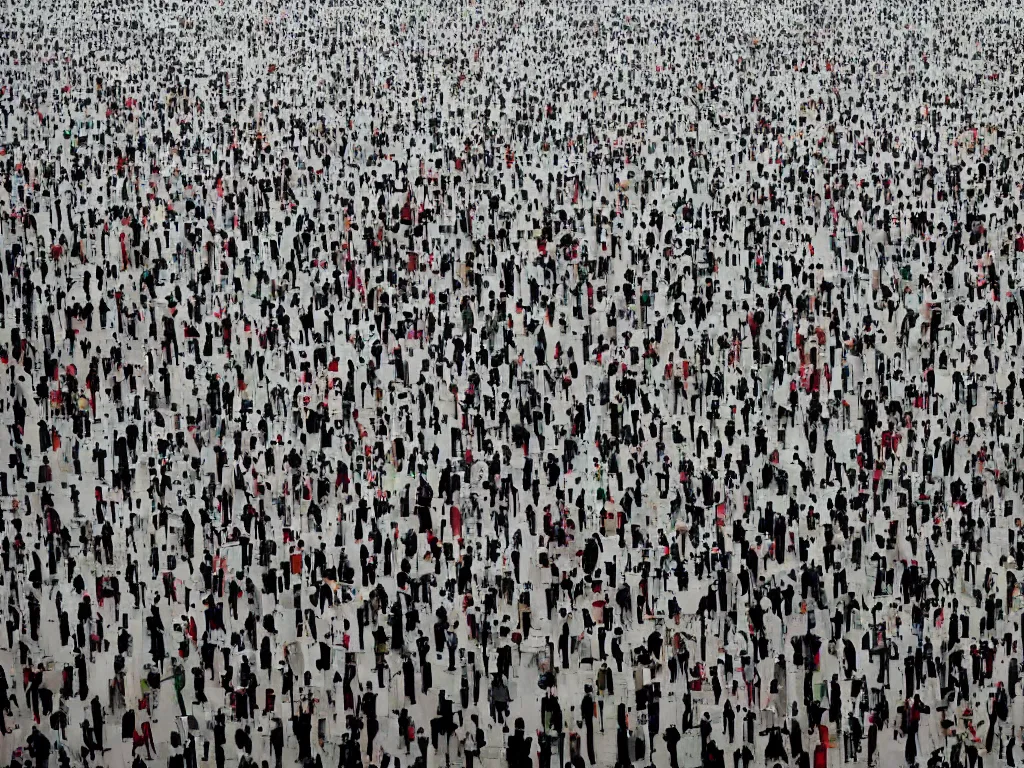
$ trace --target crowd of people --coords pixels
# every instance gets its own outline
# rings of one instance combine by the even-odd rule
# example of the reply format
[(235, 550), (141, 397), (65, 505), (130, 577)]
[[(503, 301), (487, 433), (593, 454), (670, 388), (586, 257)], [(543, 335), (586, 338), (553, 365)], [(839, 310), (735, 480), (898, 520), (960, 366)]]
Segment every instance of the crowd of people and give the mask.
[(7, 6), (0, 76), (0, 559), (0, 765), (13, 768), (371, 766), (827, 768), (829, 761), (947, 768), (1014, 767), (1022, 758), (1022, 594), (1022, 259), (1021, 6), (967, 2), (585, 0), (306, 1), (41, 0)]

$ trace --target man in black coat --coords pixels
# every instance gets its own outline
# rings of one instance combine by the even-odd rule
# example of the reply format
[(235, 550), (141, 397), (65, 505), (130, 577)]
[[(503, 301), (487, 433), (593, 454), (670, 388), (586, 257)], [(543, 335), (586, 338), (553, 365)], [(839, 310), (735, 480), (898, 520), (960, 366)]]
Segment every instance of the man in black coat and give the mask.
[(678, 756), (677, 752), (678, 744), (681, 739), (681, 735), (675, 725), (670, 725), (664, 732), (663, 737), (667, 746), (670, 758), (670, 768), (679, 768)]
[(587, 756), (590, 764), (594, 765), (596, 761), (595, 754), (593, 732), (593, 728), (594, 712), (596, 708), (595, 701), (592, 694), (592, 689), (590, 685), (586, 685), (584, 689), (585, 691), (581, 705), (581, 712), (586, 732), (586, 740)]
[(515, 722), (515, 732), (509, 736), (506, 754), (508, 765), (517, 768), (532, 768), (532, 745), (533, 737), (525, 737), (525, 722), (523, 718), (517, 718)]
[(27, 740), (28, 750), (38, 768), (48, 768), (49, 759), (51, 750), (51, 742), (39, 731), (37, 727), (33, 726), (32, 730)]

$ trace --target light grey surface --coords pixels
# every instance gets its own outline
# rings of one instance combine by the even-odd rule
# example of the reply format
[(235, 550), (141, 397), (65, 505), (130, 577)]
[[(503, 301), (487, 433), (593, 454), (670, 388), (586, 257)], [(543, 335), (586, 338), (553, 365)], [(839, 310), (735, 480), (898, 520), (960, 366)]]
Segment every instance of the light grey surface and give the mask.
[[(58, 228), (52, 209), (56, 200), (87, 222), (90, 207), (109, 225), (105, 247), (117, 262), (118, 234), (132, 232), (109, 214), (109, 206), (124, 205), (136, 216), (143, 215), (136, 195), (154, 193), (144, 236), (154, 246), (162, 236), (163, 209), (173, 205), (180, 223), (171, 225), (168, 254), (187, 246), (181, 221), (191, 178), (191, 194), (204, 197), (215, 228), (239, 239), (231, 213), (213, 191), (216, 160), (222, 160), (233, 137), (242, 149), (243, 161), (224, 176), (227, 184), (279, 176), (283, 157), (320, 171), (323, 153), (331, 153), (330, 171), (315, 176), (311, 184), (295, 184), (293, 212), (270, 192), (270, 213), (273, 224), (282, 224), (281, 254), (286, 257), (294, 234), (295, 214), (308, 215), (327, 228), (327, 243), (344, 238), (338, 197), (352, 198), (355, 211), (352, 242), (360, 268), (369, 268), (371, 286), (384, 273), (382, 263), (371, 263), (359, 235), (363, 226), (376, 226), (377, 195), (371, 181), (388, 172), (383, 164), (371, 165), (371, 135), (382, 128), (390, 137), (386, 152), (407, 165), (413, 182), (420, 164), (462, 150), (467, 141), (474, 156), (489, 148), (496, 156), (492, 168), (470, 158), (468, 170), (457, 171), (450, 157), (442, 160), (440, 174), (458, 182), (427, 202), (437, 219), (426, 227), (433, 264), (409, 276), (421, 298), (401, 300), (399, 310), (426, 310), (428, 292), (452, 288), (452, 274), (437, 270), (442, 254), (451, 254), (460, 268), (476, 240), (487, 254), (487, 194), (508, 188), (498, 212), (508, 214), (508, 231), (524, 235), (514, 256), (518, 283), (511, 292), (509, 311), (518, 298), (527, 303), (530, 276), (545, 284), (544, 269), (536, 266), (537, 239), (529, 237), (541, 216), (538, 207), (581, 214), (576, 237), (592, 256), (602, 249), (592, 213), (618, 214), (612, 230), (623, 239), (607, 278), (593, 280), (597, 290), (606, 288), (609, 298), (598, 303), (591, 330), (610, 338), (605, 316), (610, 305), (620, 310), (618, 334), (600, 363), (580, 361), (580, 374), (567, 393), (549, 393), (537, 363), (534, 342), (523, 330), (524, 315), (512, 314), (515, 340), (545, 397), (551, 398), (555, 423), (567, 427), (566, 408), (586, 396), (586, 377), (596, 384), (606, 375), (608, 362), (629, 358), (621, 332), (630, 327), (633, 346), (673, 311), (668, 286), (660, 276), (667, 265), (674, 281), (680, 270), (699, 265), (682, 253), (685, 238), (701, 236), (673, 216), (677, 199), (687, 196), (705, 211), (722, 209), (724, 194), (731, 194), (732, 231), (696, 248), (701, 258), (713, 253), (719, 269), (706, 275), (717, 283), (709, 317), (701, 330), (684, 300), (685, 324), (666, 322), (660, 348), (663, 366), (670, 350), (683, 348), (694, 369), (700, 331), (710, 329), (711, 336), (742, 328), (745, 340), (736, 368), (714, 360), (726, 373), (724, 414), (739, 375), (758, 372), (762, 386), (752, 425), (762, 418), (774, 443), (777, 403), (786, 402), (792, 375), (773, 385), (771, 365), (755, 367), (741, 303), (769, 297), (784, 283), (794, 283), (788, 256), (796, 253), (817, 282), (852, 288), (841, 319), (855, 330), (869, 310), (878, 329), (879, 350), (903, 367), (905, 380), (921, 383), (923, 358), (929, 348), (918, 324), (900, 350), (899, 333), (905, 309), (900, 307), (892, 320), (871, 289), (873, 261), (848, 273), (830, 251), (829, 203), (824, 199), (827, 163), (838, 163), (853, 185), (863, 180), (873, 199), (890, 163), (893, 183), (939, 223), (963, 220), (973, 206), (938, 202), (914, 184), (914, 140), (926, 135), (924, 166), (934, 163), (936, 190), (945, 188), (950, 163), (964, 164), (963, 185), (976, 177), (981, 147), (1008, 164), (1009, 199), (997, 203), (998, 185), (981, 182), (974, 199), (993, 217), (988, 223), (990, 247), (1000, 269), (1003, 294), (1017, 293), (1010, 281), (1021, 278), (1007, 229), (1019, 230), (1019, 216), (1004, 218), (1003, 206), (1019, 200), (1020, 150), (1016, 143), (1020, 116), (1013, 94), (1019, 88), (1020, 3), (1011, 3), (1004, 15), (975, 4), (862, 3), (793, 4), (716, 3), (700, 8), (689, 3), (14, 3), (7, 8), (1, 146), (35, 178), (44, 160), (68, 170), (71, 144), (61, 133), (66, 129), (89, 135), (78, 157), (102, 158), (98, 177), (90, 172), (85, 182), (46, 184), (32, 196), (40, 205), (38, 232), (26, 236), (22, 223), (3, 222), (3, 251), (23, 242), (36, 275)], [(865, 248), (884, 244), (888, 262), (881, 281), (910, 309), (933, 299), (942, 305), (951, 330), (940, 335), (940, 345), (951, 351), (950, 369), (938, 372), (936, 411), (910, 410), (919, 435), (930, 423), (932, 441), (961, 419), (964, 431), (972, 420), (981, 435), (970, 444), (960, 440), (954, 470), (967, 481), (978, 465), (971, 457), (989, 433), (977, 420), (982, 414), (990, 427), (994, 404), (986, 387), (1007, 388), (1009, 371), (1018, 369), (1015, 328), (1000, 347), (980, 335), (972, 343), (950, 307), (962, 301), (966, 322), (985, 305), (992, 306), (988, 293), (972, 301), (964, 281), (973, 278), (979, 247), (969, 247), (954, 266), (940, 245), (935, 264), (914, 260), (909, 215), (897, 216), (890, 244), (871, 218), (864, 228)], [(179, 286), (188, 302), (195, 272), (187, 259), (172, 262), (155, 302), (142, 302), (141, 269), (124, 270), (106, 287), (123, 286), (128, 305), (140, 310), (139, 341), (100, 327), (77, 334), (92, 343), (96, 354), (119, 345), (125, 361), (141, 366), (140, 393), (147, 385), (163, 392), (159, 379), (147, 377), (147, 350), (159, 359), (158, 342), (146, 338), (149, 323), (168, 315), (167, 297)], [(77, 542), (77, 523), (90, 524), (95, 466), (89, 458), (94, 440), (108, 450), (108, 470), (115, 460), (110, 442), (119, 423), (105, 379), (97, 403), (93, 440), (82, 442), (83, 479), (77, 480), (70, 468), (71, 423), (58, 419), (63, 442), (61, 454), (50, 457), (55, 481), (50, 484), (63, 520)], [(881, 550), (889, 563), (896, 563), (895, 595), (873, 597), (874, 569), (850, 572), (850, 588), (868, 609), (877, 601), (902, 657), (892, 663), (892, 685), (887, 689), (896, 725), (902, 696), (902, 658), (908, 647), (917, 645), (910, 631), (910, 607), (900, 600), (901, 561), (912, 559), (903, 510), (893, 510), (901, 526), (895, 550)], [(96, 563), (91, 556), (72, 550), (91, 593), (96, 574), (120, 574), (124, 593), (123, 569), (130, 551), (146, 580), (149, 536), (164, 544), (164, 533), (151, 530), (146, 459), (156, 458), (155, 438), (139, 452), (132, 498), (143, 501), (135, 532), (138, 552), (126, 540), (128, 513), (117, 492), (104, 493), (116, 505), (114, 563)], [(205, 289), (204, 321), (212, 322), (215, 312), (230, 312), (235, 334), (233, 349), (256, 345), (255, 329), (265, 329), (254, 280), (246, 279), (239, 264), (229, 265), (243, 290), (235, 297), (217, 279)], [(231, 381), (239, 364), (258, 411), (278, 384), (289, 394), (298, 383), (295, 373), (285, 371), (281, 352), (267, 353), (267, 376), (261, 381), (239, 353), (228, 358), (215, 332), (214, 354), (196, 367), (199, 374), (218, 374)], [(261, 263), (279, 286), (285, 286), (284, 307), (292, 316), (293, 349), (313, 355), (299, 339), (298, 307), (309, 305), (318, 282), (330, 278), (331, 270), (312, 267), (309, 253), (299, 260), (299, 273), (294, 279), (269, 261), (268, 234), (263, 232), (253, 272)], [(997, 527), (978, 546), (980, 589), (986, 568), (993, 568), (995, 588), (1002, 595), (1007, 565), (1007, 531), (1015, 517), (1002, 517), (1004, 501), (1012, 501), (1019, 516), (1019, 486), (996, 488), (991, 474), (985, 473), (984, 498), (995, 498)], [(779, 464), (788, 471), (798, 504), (814, 504), (825, 515), (825, 499), (842, 492), (838, 487), (799, 489), (795, 452), (815, 469), (815, 480), (824, 477), (824, 434), (819, 434), (818, 449), (813, 455), (801, 435), (807, 394), (802, 394), (796, 428), (789, 431)], [(43, 409), (33, 400), (34, 383), (42, 373), (42, 337), (38, 333), (48, 299), (38, 300), (35, 329), (22, 328), (37, 351), (30, 377), (20, 365), (9, 362), (4, 382), (19, 390), (28, 402), (25, 441), (33, 447), (27, 474), (33, 480), (40, 462), (36, 425)], [(744, 292), (743, 270), (755, 253), (744, 247), (744, 221), (738, 208), (755, 209), (769, 217), (767, 259), (783, 268), (783, 279)], [(173, 485), (169, 505), (187, 504), (198, 522), (200, 501), (187, 460), (197, 454), (202, 462), (203, 483), (214, 470), (213, 433), (205, 420), (200, 428), (206, 447), (192, 444), (168, 458)], [(62, 566), (53, 588), (43, 587), (43, 635), (39, 643), (28, 642), (34, 662), (52, 659), (58, 669), (71, 658), (70, 648), (60, 646), (51, 597), (55, 589), (65, 594), (65, 609), (76, 615), (77, 599)], [(661, 381), (661, 365), (650, 366), (651, 382), (641, 386), (663, 415), (668, 455), (695, 457), (685, 415), (673, 416), (671, 391)], [(852, 424), (834, 424), (829, 433), (841, 460), (856, 450), (856, 427), (862, 413), (859, 393), (879, 386), (871, 363), (850, 355), (852, 393), (844, 394), (851, 407)], [(594, 429), (609, 430), (607, 408), (595, 406), (571, 476), (560, 481), (586, 493), (591, 522), (597, 522)], [(555, 310), (569, 319), (564, 334), (557, 321), (547, 326), (547, 367), (556, 368), (552, 352), (557, 341), (580, 359), (583, 323), (572, 316), (572, 303), (562, 304), (563, 290), (579, 280), (575, 268), (560, 259)], [(644, 218), (656, 206), (665, 216), (666, 231), (679, 223), (674, 256), (657, 264), (658, 273), (630, 263), (631, 244), (646, 253)], [(512, 525), (525, 535), (522, 581), (533, 583), (536, 635), (556, 638), (563, 622), (543, 618), (543, 587), (548, 577), (535, 559), (539, 542), (529, 537), (522, 516)], [(539, 727), (537, 673), (531, 654), (514, 654), (513, 715), (527, 718), (527, 733)], [(174, 316), (182, 352), (180, 363), (171, 366), (171, 403), (160, 397), (160, 412), (166, 420), (174, 403), (180, 414), (204, 406), (205, 388), (195, 392), (184, 371), (192, 361), (181, 336), (184, 310)], [(2, 637), (0, 658), (22, 704), (9, 721), (19, 727), (2, 738), (0, 764), (21, 744), (32, 720), (25, 705), (20, 666)], [(146, 136), (148, 147), (134, 167), (140, 187), (125, 189), (103, 145), (123, 145), (125, 137)], [(576, 730), (576, 713), (584, 684), (593, 684), (595, 672), (577, 661), (559, 676), (559, 694), (568, 727)], [(317, 310), (315, 330), (327, 323), (337, 332), (336, 353), (343, 372), (349, 359), (355, 362), (357, 401), (368, 349), (361, 354), (344, 340), (346, 313), (332, 309)], [(308, 522), (298, 509), (293, 518), (309, 551), (326, 541), (330, 562), (337, 562), (335, 508), (355, 505), (334, 496), (324, 506), (325, 527), (321, 534), (309, 531)], [(60, 286), (71, 301), (82, 300), (84, 266), (66, 255), (35, 283), (54, 292)], [(436, 439), (442, 460), (451, 454), (449, 426), (457, 418), (448, 385), (465, 392), (469, 377), (446, 365), (435, 404), (449, 420)], [(330, 682), (314, 674), (311, 692), (319, 698), (318, 716), (327, 719), (328, 738), (321, 755), (325, 765), (337, 764), (336, 742), (344, 730), (344, 713), (334, 714), (327, 701)], [(667, 501), (659, 500), (649, 471), (643, 510), (633, 518), (656, 540), (659, 529), (671, 535), (676, 526)], [(136, 642), (126, 665), (130, 707), (148, 658), (143, 612), (129, 611), (129, 626)], [(158, 753), (150, 764), (162, 764), (170, 752), (169, 734), (176, 727), (174, 694), (166, 683), (153, 714)], [(397, 674), (377, 711), (384, 714), (378, 741), (391, 755), (399, 754), (397, 723), (391, 712), (404, 706), (401, 679)], [(434, 691), (411, 710), (417, 724), (429, 728), (437, 689), (458, 692), (459, 677), (434, 658)], [(946, 744), (935, 708), (939, 702), (938, 682), (927, 681), (922, 696), (934, 709), (922, 720), (921, 755)], [(804, 629), (805, 615), (765, 618), (773, 654), (791, 652), (787, 637)], [(108, 766), (131, 765), (131, 744), (119, 741), (120, 712), (109, 714), (105, 741), (112, 749), (97, 761)], [(863, 121), (862, 134), (880, 140), (887, 132), (902, 147), (896, 160), (888, 149), (868, 158), (848, 154), (859, 138), (848, 132)], [(627, 307), (620, 288), (631, 265), (639, 290), (657, 286), (646, 325), (638, 319), (639, 306)], [(405, 390), (385, 361), (379, 374), (386, 384), (382, 405), (360, 404), (360, 425), (397, 412), (387, 399), (392, 383), (396, 394)], [(1020, 417), (1007, 418), (1008, 464), (1000, 449), (986, 468), (1015, 472), (1020, 451)], [(207, 683), (208, 707), (192, 704), (190, 673), (184, 699), (201, 724), (200, 739), (212, 739), (205, 722), (224, 701), (222, 691)], [(952, 370), (978, 377), (978, 405), (971, 411), (953, 400)], [(112, 674), (113, 649), (90, 659), (90, 699), (94, 692), (106, 700), (106, 682)], [(663, 671), (662, 729), (681, 718), (682, 684), (668, 685)], [(757, 147), (739, 156), (737, 139), (763, 119), (783, 129), (778, 142), (774, 136), (761, 136)], [(690, 153), (676, 141), (693, 135), (699, 148), (698, 169), (672, 172), (678, 189), (665, 179), (666, 158), (688, 163)], [(754, 201), (751, 180), (763, 164), (782, 203), (775, 211), (765, 201)], [(356, 600), (316, 617), (321, 635), (347, 617), (355, 626), (354, 607), (367, 591), (357, 588)], [(598, 737), (599, 765), (612, 765), (615, 759), (614, 706), (606, 707), (606, 733)], [(173, 654), (181, 637), (170, 628), (190, 607), (160, 599), (168, 649)], [(277, 615), (276, 661), (284, 643), (294, 639), (291, 596), (286, 596)], [(413, 373), (426, 361), (437, 362), (439, 355), (414, 339), (400, 342)], [(76, 697), (69, 702), (68, 745), (78, 754), (84, 706)], [(474, 307), (478, 329), (489, 318), (488, 291), (497, 291), (500, 271), (483, 270), (483, 304)], [(880, 759), (891, 762), (903, 759), (904, 739), (894, 740), (892, 723), (880, 735)], [(161, 125), (156, 108), (189, 80), (189, 108), (180, 99), (175, 115)], [(715, 484), (728, 502), (727, 546), (732, 546), (731, 518), (742, 509), (744, 489)], [(973, 604), (974, 585), (957, 575), (940, 600)], [(686, 615), (694, 614), (709, 581), (697, 582), (690, 563), (691, 593), (676, 595)], [(835, 231), (846, 255), (859, 203), (850, 200)], [(269, 715), (260, 710), (253, 728), (256, 760), (271, 759), (265, 736)], [(576, 568), (583, 535), (566, 548), (547, 548), (565, 571)], [(459, 225), (457, 214), (467, 199), (476, 203), (473, 236), (448, 234)], [(868, 516), (864, 559), (876, 553), (875, 534), (884, 533), (885, 521), (879, 514)], [(397, 496), (411, 477), (385, 463), (384, 487)], [(725, 636), (722, 613), (712, 622), (706, 662), (712, 666), (720, 655), (715, 638)], [(253, 138), (261, 130), (270, 142), (273, 161), (253, 164)], [(9, 299), (1, 341), (9, 339), (17, 302), (5, 269), (4, 294)], [(60, 365), (76, 364), (83, 379), (89, 363), (78, 346), (72, 356), (66, 343), (58, 350)], [(690, 767), (699, 760), (696, 732), (683, 735), (680, 761)], [(999, 640), (1008, 632), (1018, 637), (1019, 609), (984, 635)], [(101, 227), (88, 227), (89, 269), (101, 262)], [(962, 513), (945, 495), (934, 516), (952, 520), (955, 541)], [(946, 577), (952, 545), (943, 536), (934, 547), (939, 576)], [(73, 521), (66, 484), (77, 483), (82, 494), (83, 521)], [(489, 728), (485, 764), (499, 764), (500, 727)], [(803, 678), (791, 668), (784, 689), (800, 703), (801, 716), (807, 715), (801, 696)], [(716, 722), (716, 741), (725, 746), (719, 730), (720, 709), (702, 692), (695, 715), (708, 711)], [(615, 554), (620, 574), (630, 553), (635, 566), (638, 552), (619, 551), (614, 537), (605, 539), (605, 558)], [(631, 677), (616, 674), (614, 702), (633, 701)], [(796, 536), (810, 536), (812, 555), (820, 562), (822, 537), (801, 519)], [(758, 489), (753, 503), (760, 508), (769, 501), (784, 510), (787, 502), (774, 489)], [(762, 708), (769, 703), (768, 682), (774, 674), (774, 660), (760, 663)], [(290, 118), (321, 126), (313, 143), (289, 128)], [(779, 184), (793, 170), (808, 169), (810, 185), (793, 189)], [(195, 590), (202, 581), (179, 558), (175, 578)], [(784, 566), (768, 564), (766, 578), (785, 580), (796, 563), (791, 552)], [(372, 653), (357, 654), (361, 683), (374, 678)], [(473, 490), (486, 500), (487, 492), (480, 487), (487, 458), (477, 451)], [(297, 445), (298, 434), (289, 416), (270, 428)], [(883, 475), (897, 486), (899, 463), (907, 460), (906, 429), (896, 462)], [(821, 681), (839, 671), (839, 661), (823, 648)], [(970, 705), (983, 712), (990, 686), (972, 686)], [(265, 478), (273, 491), (265, 496), (268, 511), (286, 476), (280, 471)], [(653, 624), (627, 627), (626, 647), (635, 647)], [(24, 507), (26, 495), (39, 515), (39, 493), (27, 493), (23, 484), (10, 483)], [(397, 513), (379, 523), (384, 533), (394, 521), (403, 533), (417, 518), (400, 519)], [(97, 77), (116, 92), (86, 104), (85, 97), (95, 92)], [(913, 279), (899, 283), (892, 259), (909, 262)], [(626, 461), (633, 456), (624, 446), (619, 453), (627, 487), (635, 482)], [(654, 171), (660, 180), (644, 195), (639, 186), (645, 171)], [(176, 153), (154, 144), (160, 130), (170, 131)], [(386, 195), (387, 216), (406, 199), (403, 191)], [(305, 649), (307, 669), (318, 655), (308, 636), (297, 641)], [(937, 652), (947, 631), (925, 621)], [(828, 140), (806, 158), (806, 145), (839, 133), (838, 149)], [(108, 637), (113, 641), (113, 605), (101, 608)], [(670, 425), (678, 421), (687, 442), (679, 447), (670, 438)], [(31, 551), (38, 541), (33, 519), (26, 518), (26, 540)], [(1019, 703), (1002, 729), (1004, 738), (1020, 723)], [(350, 521), (345, 527), (346, 554), (357, 562)], [(17, 194), (0, 191), (5, 211), (18, 210)], [(261, 703), (265, 687), (280, 690), (280, 674), (259, 681)], [(1004, 679), (1008, 657), (997, 653), (994, 680)], [(973, 608), (966, 649), (981, 636)], [(396, 253), (405, 254), (405, 232), (389, 236)], [(746, 477), (759, 483), (763, 456), (756, 458)], [(957, 352), (966, 343), (979, 357), (973, 366)], [(377, 331), (364, 321), (358, 329), (369, 346)], [(730, 290), (737, 305), (725, 313), (719, 295)], [(327, 383), (322, 375), (305, 389), (321, 396)], [(155, 431), (155, 412), (143, 405), (145, 427)], [(981, 352), (987, 348), (1001, 363), (993, 373)], [(829, 634), (828, 614), (818, 612), (818, 633)], [(324, 451), (333, 462), (342, 457), (338, 434), (333, 448)], [(489, 724), (485, 690), (480, 693), (481, 723)], [(426, 476), (435, 486), (440, 466), (428, 461)], [(281, 558), (281, 520), (270, 522)], [(517, 484), (522, 453), (514, 449), (512, 474)], [(555, 500), (542, 477), (541, 507)], [(507, 168), (503, 153), (508, 144), (515, 152), (515, 167)], [(453, 566), (441, 565), (438, 582), (455, 577)], [(669, 765), (659, 736), (655, 764)], [(147, 607), (161, 589), (158, 579), (147, 589)], [(548, 174), (563, 173), (561, 189), (547, 184)], [(939, 116), (934, 124), (919, 118), (925, 106)], [(943, 289), (941, 272), (953, 272), (953, 289)], [(262, 610), (241, 600), (239, 630), (248, 610)], [(294, 763), (295, 741), (289, 737), (285, 763)], [(435, 495), (435, 521), (449, 513)], [(979, 145), (968, 149), (971, 129), (980, 128)], [(587, 153), (598, 148), (604, 158), (595, 168)], [(582, 632), (579, 611), (572, 613), (572, 633)], [(536, 471), (541, 467), (537, 440), (531, 439)], [(307, 442), (307, 458), (320, 448), (316, 437)], [(63, 334), (63, 316), (54, 315), (58, 341)], [(491, 517), (484, 516), (484, 535), (494, 536)], [(230, 452), (237, 411), (224, 442)], [(713, 80), (722, 89), (716, 100), (707, 94)], [(623, 147), (620, 161), (607, 160), (613, 147)], [(579, 176), (582, 188), (575, 203), (572, 177)], [(809, 224), (798, 220), (793, 205), (800, 203)], [(839, 389), (843, 380), (837, 365), (831, 387)], [(6, 575), (0, 595), (10, 595), (11, 575)], [(465, 621), (460, 619), (460, 647), (466, 647)], [(915, 494), (922, 472), (909, 471)], [(28, 569), (16, 576), (25, 595)], [(392, 673), (401, 668), (397, 653), (389, 658)], [(822, 100), (817, 110), (801, 108), (802, 102)], [(738, 595), (734, 571), (728, 578), (729, 591)], [(502, 367), (500, 387), (509, 387), (507, 367)], [(223, 238), (203, 235), (219, 251)], [(859, 649), (863, 628), (849, 634)], [(287, 703), (279, 695), (277, 713), (287, 714)], [(439, 130), (431, 137), (426, 124), (439, 120)], [(549, 118), (540, 114), (551, 103), (558, 113)], [(759, 110), (752, 108), (752, 95), (763, 94)], [(204, 531), (197, 531), (196, 550), (202, 552)], [(191, 147), (197, 136), (210, 155)], [(229, 756), (236, 724), (228, 724)], [(752, 437), (741, 432), (732, 451)], [(190, 609), (202, 631), (201, 608)], [(853, 709), (844, 680), (845, 711)], [(764, 738), (753, 751), (762, 763)], [(394, 598), (394, 579), (381, 582)], [(241, 512), (242, 494), (235, 494), (235, 514)], [(712, 196), (709, 181), (718, 180), (721, 189)], [(813, 749), (815, 737), (803, 736), (805, 748)], [(13, 423), (9, 408), (4, 404), (4, 424)], [(461, 601), (449, 608), (453, 616), (462, 613)], [(830, 752), (830, 761), (841, 760), (841, 748)], [(863, 671), (874, 686), (873, 664)], [(461, 331), (461, 319), (456, 311), (450, 320)], [(443, 764), (432, 749), (428, 764)], [(759, 722), (769, 724), (773, 716), (762, 711)], [(655, 457), (653, 441), (640, 448)], [(897, 487), (884, 506), (895, 507)], [(639, 575), (626, 575), (635, 592)], [(392, 127), (399, 120), (406, 127), (401, 135)], [(187, 666), (199, 663), (194, 647)], [(411, 187), (421, 201), (425, 187)], [(72, 243), (66, 211), (64, 233)], [(1000, 127), (1001, 133), (987, 133), (986, 125)], [(515, 617), (513, 605), (498, 611)], [(0, 462), (12, 451), (8, 439)], [(742, 602), (738, 624), (746, 627)], [(871, 613), (860, 611), (862, 628)], [(117, 112), (106, 115), (106, 106), (116, 104)], [(792, 318), (795, 309), (786, 305), (783, 313)], [(668, 594), (657, 602), (663, 613)], [(261, 587), (255, 567), (249, 575)], [(482, 605), (482, 587), (478, 585), (477, 604)]]

